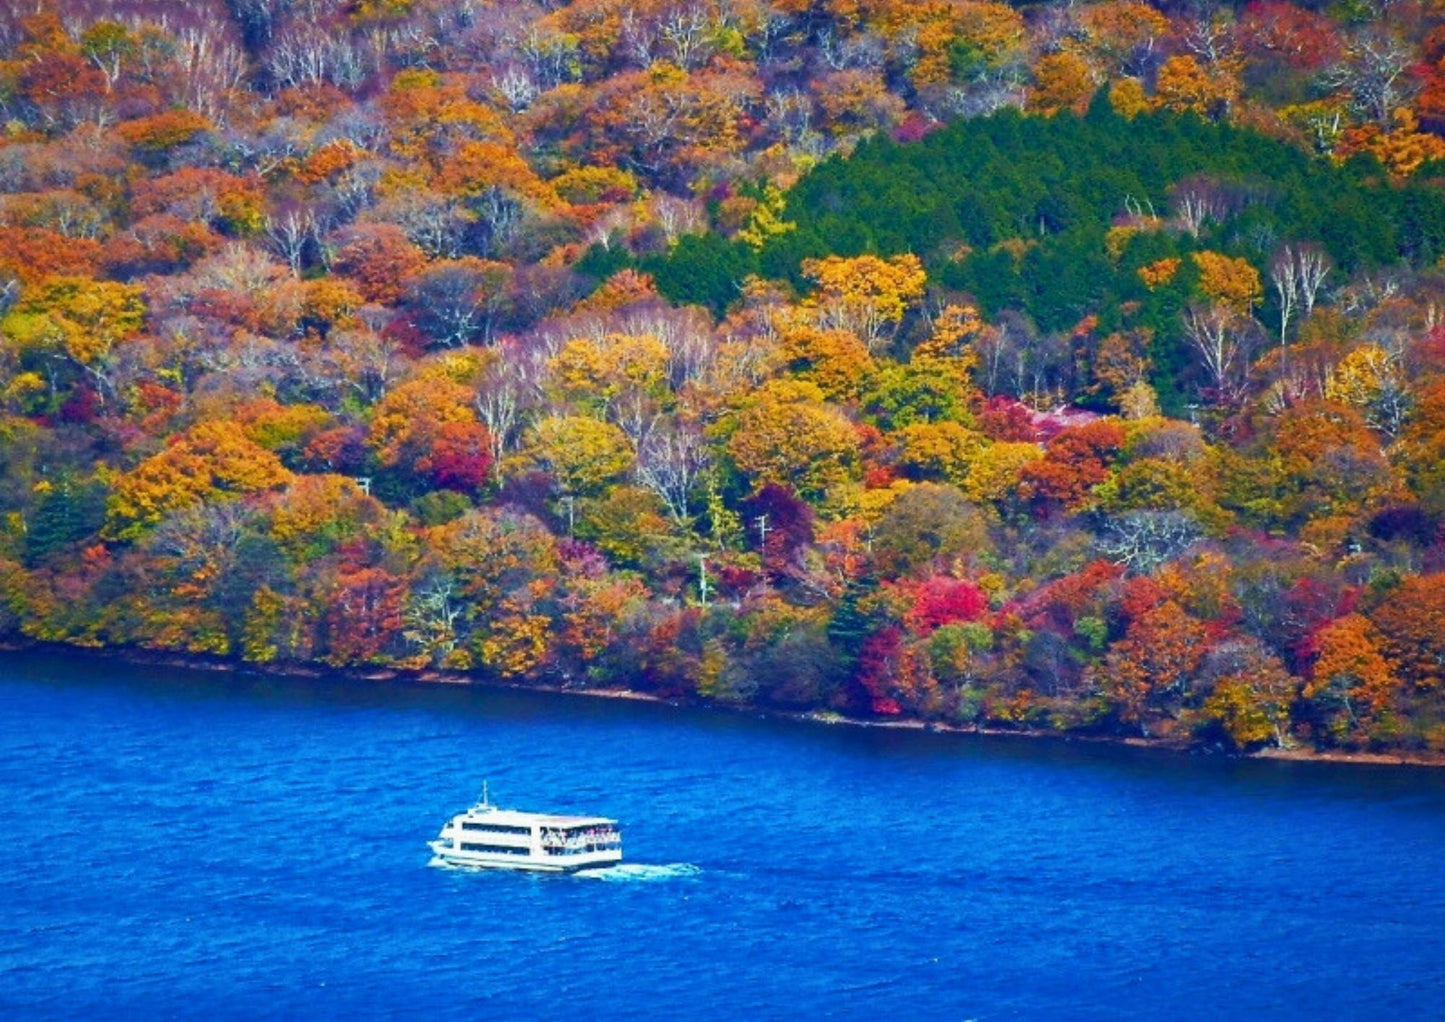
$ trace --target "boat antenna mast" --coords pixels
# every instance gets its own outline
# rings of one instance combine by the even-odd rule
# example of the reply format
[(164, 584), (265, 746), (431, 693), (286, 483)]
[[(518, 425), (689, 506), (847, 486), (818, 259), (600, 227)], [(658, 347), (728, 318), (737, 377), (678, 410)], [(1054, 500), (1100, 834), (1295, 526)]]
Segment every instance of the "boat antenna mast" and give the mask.
[(480, 807), (490, 807), (488, 787), (488, 781), (484, 779), (481, 796)]

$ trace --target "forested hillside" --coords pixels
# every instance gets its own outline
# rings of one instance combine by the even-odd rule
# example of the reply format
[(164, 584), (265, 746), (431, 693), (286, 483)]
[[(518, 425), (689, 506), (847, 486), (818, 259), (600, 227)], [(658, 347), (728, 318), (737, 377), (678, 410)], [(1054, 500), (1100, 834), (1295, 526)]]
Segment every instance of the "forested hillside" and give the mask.
[(463, 0), (8, 0), (0, 15), (0, 638), (209, 655), (257, 664), (444, 669), (513, 682), (635, 690), (722, 703), (1206, 744), (1239, 750), (1286, 746), (1445, 753), (1445, 9), (1428, 2), (1008, 5), (974, 0), (577, 0), (571, 3)]

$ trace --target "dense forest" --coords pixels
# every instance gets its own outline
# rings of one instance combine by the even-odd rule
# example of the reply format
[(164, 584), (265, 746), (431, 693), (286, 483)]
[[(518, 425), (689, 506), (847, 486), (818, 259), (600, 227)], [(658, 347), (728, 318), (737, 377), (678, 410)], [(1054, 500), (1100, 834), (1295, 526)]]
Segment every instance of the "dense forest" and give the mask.
[(1445, 10), (1425, 0), (1047, 3), (1016, 7), (984, 0), (197, 0), (0, 1), (0, 640), (182, 653), (263, 665), (452, 671), (512, 683), (634, 690), (717, 703), (1221, 746), (1445, 753)]

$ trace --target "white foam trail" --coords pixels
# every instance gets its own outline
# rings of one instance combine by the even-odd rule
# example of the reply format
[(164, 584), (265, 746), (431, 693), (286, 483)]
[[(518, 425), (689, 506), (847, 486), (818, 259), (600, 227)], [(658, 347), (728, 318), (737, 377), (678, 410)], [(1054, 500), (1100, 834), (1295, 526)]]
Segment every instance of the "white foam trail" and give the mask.
[(614, 882), (641, 882), (658, 881), (696, 877), (702, 873), (701, 867), (686, 863), (658, 864), (625, 863), (602, 869), (584, 871), (578, 875)]
[[(688, 863), (656, 864), (624, 863), (616, 866), (578, 871), (573, 876), (616, 882), (649, 882), (696, 877), (702, 873), (702, 868)], [(527, 873), (523, 870), (510, 871), (503, 869), (453, 863), (435, 855), (427, 864), (430, 868), (471, 873), (503, 873), (508, 872)], [(558, 877), (566, 874), (550, 874)]]

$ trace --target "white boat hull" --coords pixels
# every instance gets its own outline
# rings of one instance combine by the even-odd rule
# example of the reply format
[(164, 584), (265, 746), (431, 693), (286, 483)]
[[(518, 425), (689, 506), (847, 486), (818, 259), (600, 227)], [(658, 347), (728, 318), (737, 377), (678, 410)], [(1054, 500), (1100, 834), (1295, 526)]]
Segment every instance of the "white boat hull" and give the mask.
[(622, 855), (620, 851), (601, 851), (567, 857), (565, 862), (551, 856), (545, 859), (530, 856), (498, 855), (461, 850), (449, 846), (447, 842), (439, 840), (430, 842), (430, 847), (437, 858), (449, 865), (476, 868), (489, 868), (540, 872), (569, 873), (589, 869), (604, 868), (621, 863)]

